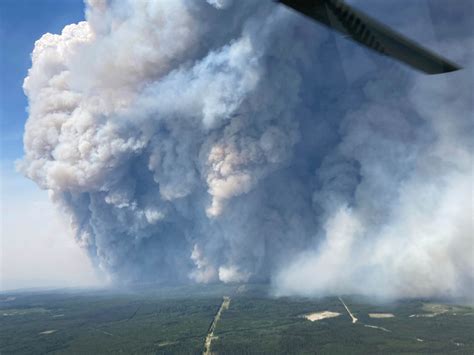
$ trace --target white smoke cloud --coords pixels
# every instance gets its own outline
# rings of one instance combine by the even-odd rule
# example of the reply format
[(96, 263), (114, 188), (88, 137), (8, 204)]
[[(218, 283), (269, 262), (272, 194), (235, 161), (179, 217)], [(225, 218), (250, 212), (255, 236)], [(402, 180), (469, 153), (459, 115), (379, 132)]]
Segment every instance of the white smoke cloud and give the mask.
[[(121, 282), (245, 282), (251, 280), (272, 280), (278, 294), (368, 293), (387, 297), (465, 294), (473, 287), (472, 245), (472, 124), (468, 116), (473, 104), (468, 94), (472, 84), (461, 73), (445, 79), (425, 79), (397, 69), (381, 59), (376, 62), (383, 70), (366, 72), (358, 81), (347, 83), (334, 42), (322, 28), (270, 1), (93, 1), (88, 1), (85, 22), (65, 27), (61, 35), (47, 34), (37, 41), (32, 56), (32, 66), (23, 85), (30, 105), (24, 140), (26, 154), (20, 165), (22, 172), (43, 188), (50, 190), (54, 201), (71, 216), (78, 243), (85, 248), (94, 264)], [(457, 57), (470, 61), (473, 54), (460, 52)], [(457, 81), (456, 100), (448, 93)], [(470, 43), (466, 36), (456, 42)]]
[(237, 283), (246, 282), (249, 280), (250, 274), (248, 273), (244, 273), (240, 272), (236, 266), (232, 265), (230, 266), (221, 266), (219, 269), (219, 278), (222, 282), (227, 283)]
[(232, 4), (232, 0), (208, 0), (209, 3), (214, 6), (218, 9), (224, 9), (228, 7)]
[[(384, 89), (385, 84), (376, 81), (366, 83), (364, 88), (367, 98), (373, 98), (385, 103), (370, 102), (362, 107), (361, 111), (349, 113), (343, 121), (344, 138), (337, 148), (340, 166), (336, 170), (333, 156), (328, 157), (331, 163), (318, 173), (327, 187), (315, 192), (314, 199), (329, 213), (318, 246), (294, 257), (292, 262), (276, 276), (275, 293), (313, 295), (351, 293), (366, 294), (383, 298), (440, 296), (471, 297), (474, 291), (474, 222), (473, 145), (472, 136), (474, 124), (470, 116), (473, 111), (472, 90), (472, 66), (461, 72), (445, 77), (417, 77), (411, 86), (404, 90), (408, 94), (399, 98)], [(447, 53), (459, 53), (458, 59), (472, 64), (473, 54), (471, 50), (459, 51), (459, 48), (472, 48), (472, 38), (463, 37), (444, 46)], [(352, 192), (351, 208), (347, 208), (347, 200), (338, 194), (350, 185), (353, 172), (347, 165), (347, 159), (355, 159), (359, 165), (360, 181)], [(408, 107), (415, 110), (410, 116), (403, 112)]]
[(439, 183), (447, 185), (441, 188), (430, 183), (408, 183), (402, 187), (399, 200), (390, 222), (375, 230), (366, 223), (364, 216), (357, 216), (356, 211), (343, 207), (330, 217), (325, 227), (325, 238), (316, 251), (305, 252), (297, 257), (294, 263), (278, 275), (276, 283), (280, 294), (296, 294), (313, 295), (354, 293), (373, 295), (384, 298), (409, 297), (423, 297), (431, 295), (457, 296), (461, 295), (468, 296), (472, 290), (472, 271), (474, 267), (472, 233), (474, 227), (472, 202), (473, 188), (470, 176), (456, 173)]

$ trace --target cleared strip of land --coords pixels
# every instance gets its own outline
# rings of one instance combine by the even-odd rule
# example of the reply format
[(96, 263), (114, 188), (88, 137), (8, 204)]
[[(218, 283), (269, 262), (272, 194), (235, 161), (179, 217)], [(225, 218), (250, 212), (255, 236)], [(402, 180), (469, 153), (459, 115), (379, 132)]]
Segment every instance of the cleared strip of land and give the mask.
[(332, 318), (335, 317), (340, 316), (340, 313), (336, 312), (326, 311), (322, 312), (318, 312), (304, 315), (303, 317), (312, 322), (317, 321), (328, 318)]
[(367, 324), (363, 326), (370, 328), (377, 329), (381, 330), (385, 332), (391, 332), (391, 331), (383, 327), (376, 326), (372, 325), (367, 325)]
[(390, 313), (370, 313), (368, 314), (370, 318), (377, 318), (382, 319), (387, 318), (391, 318), (395, 317), (394, 314)]
[(231, 301), (230, 297), (224, 296), (223, 301), (219, 309), (214, 318), (213, 322), (212, 322), (207, 335), (206, 340), (205, 338), (204, 350), (203, 354), (206, 355), (210, 355), (211, 353), (211, 349), (212, 341), (214, 338), (214, 332), (216, 328), (218, 322), (224, 310), (228, 309)]
[(51, 334), (56, 332), (58, 330), (48, 330), (41, 332), (38, 334), (45, 335)]

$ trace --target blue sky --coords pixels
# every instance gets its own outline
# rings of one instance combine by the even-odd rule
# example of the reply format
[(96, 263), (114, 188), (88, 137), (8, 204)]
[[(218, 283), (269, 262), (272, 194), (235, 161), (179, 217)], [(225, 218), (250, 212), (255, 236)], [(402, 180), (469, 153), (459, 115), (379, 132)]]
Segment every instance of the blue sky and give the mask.
[(75, 243), (70, 230), (49, 200), (47, 192), (41, 190), (32, 182), (15, 171), (15, 161), (22, 158), (23, 152), (22, 138), (27, 115), (27, 100), (22, 90), (23, 81), (31, 65), (30, 54), (33, 49), (35, 41), (45, 33), (60, 33), (65, 25), (78, 22), (84, 19), (84, 4), (82, 0), (0, 0), (0, 109), (1, 127), (0, 166), (1, 170), (0, 179), (0, 233), (0, 290), (42, 286), (87, 285), (93, 283), (95, 275), (86, 257)]
[(35, 41), (45, 33), (60, 33), (63, 27), (68, 24), (80, 21), (84, 18), (84, 5), (82, 0), (1, 0), (0, 5), (0, 41), (1, 45), (0, 60), (0, 73), (1, 77), (0, 86), (1, 146), (1, 156), (3, 168), (10, 170), (13, 161), (22, 157), (23, 150), (22, 145), (22, 134), (27, 115), (26, 109), (27, 102), (22, 89), (23, 81), (31, 64), (30, 55), (34, 46)]

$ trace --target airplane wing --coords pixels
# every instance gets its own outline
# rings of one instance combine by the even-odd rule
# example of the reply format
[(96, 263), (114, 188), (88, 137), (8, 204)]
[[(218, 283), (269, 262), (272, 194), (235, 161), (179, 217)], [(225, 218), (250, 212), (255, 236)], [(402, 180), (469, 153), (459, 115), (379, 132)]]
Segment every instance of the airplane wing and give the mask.
[(383, 55), (394, 58), (412, 67), (422, 71), (428, 74), (437, 74), (451, 72), (461, 69), (458, 65), (436, 54), (414, 42), (348, 5), (341, 0), (280, 0), (278, 1), (309, 17), (316, 20), (329, 27), (338, 31), (369, 48)]

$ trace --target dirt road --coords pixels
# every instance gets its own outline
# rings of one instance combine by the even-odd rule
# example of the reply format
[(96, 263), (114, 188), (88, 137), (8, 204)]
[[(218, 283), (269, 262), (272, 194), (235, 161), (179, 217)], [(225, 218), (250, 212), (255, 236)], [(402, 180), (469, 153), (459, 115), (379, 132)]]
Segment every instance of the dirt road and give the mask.
[(341, 297), (338, 297), (340, 301), (344, 306), (348, 313), (352, 319), (352, 323), (355, 324), (358, 320), (352, 313), (345, 303), (344, 302)]
[(224, 310), (228, 309), (230, 304), (231, 298), (224, 295), (223, 300), (223, 301), (218, 311), (215, 316), (213, 321), (209, 329), (206, 339), (205, 338), (204, 350), (203, 354), (206, 355), (210, 355), (211, 353), (211, 349), (212, 341), (214, 338), (214, 332), (216, 328), (218, 322)]

